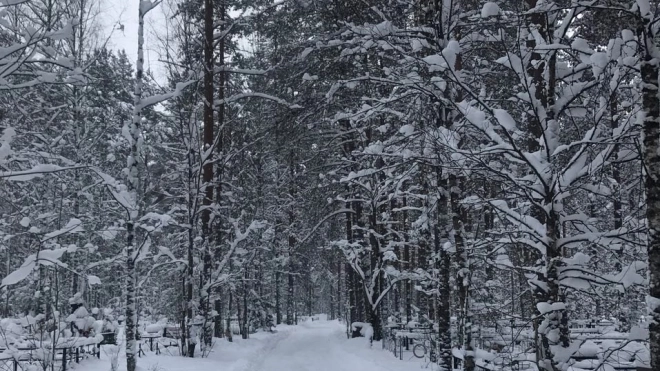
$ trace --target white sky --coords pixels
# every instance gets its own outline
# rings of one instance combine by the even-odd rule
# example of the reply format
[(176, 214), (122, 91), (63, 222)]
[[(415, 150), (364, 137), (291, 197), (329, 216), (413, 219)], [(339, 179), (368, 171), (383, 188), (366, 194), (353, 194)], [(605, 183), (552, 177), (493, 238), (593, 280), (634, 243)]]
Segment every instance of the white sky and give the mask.
[[(102, 2), (101, 9), (101, 19), (103, 23), (106, 37), (110, 36), (109, 47), (116, 50), (124, 49), (134, 68), (137, 56), (138, 9), (140, 0), (98, 0)], [(157, 36), (166, 34), (166, 21), (171, 15), (171, 4), (175, 4), (177, 0), (164, 0), (161, 4), (147, 14), (145, 21), (145, 67), (151, 69), (159, 83), (163, 84), (166, 75), (164, 64), (158, 61), (160, 52), (162, 48)], [(250, 49), (249, 42), (245, 39), (238, 39), (239, 45), (246, 50)], [(234, 11), (229, 14), (234, 17), (238, 12)], [(123, 25), (123, 30), (119, 29), (119, 24)]]
[[(139, 0), (103, 0), (101, 13), (101, 18), (104, 24), (106, 36), (110, 35), (109, 47), (116, 50), (124, 49), (126, 52), (133, 66), (135, 66), (137, 55), (137, 42), (138, 14)], [(149, 68), (159, 77), (163, 77), (162, 64), (158, 62), (158, 54), (159, 44), (155, 34), (159, 29), (164, 27), (165, 19), (164, 12), (167, 6), (164, 2), (147, 14), (145, 21), (145, 67)], [(124, 26), (123, 31), (118, 28), (120, 24)]]

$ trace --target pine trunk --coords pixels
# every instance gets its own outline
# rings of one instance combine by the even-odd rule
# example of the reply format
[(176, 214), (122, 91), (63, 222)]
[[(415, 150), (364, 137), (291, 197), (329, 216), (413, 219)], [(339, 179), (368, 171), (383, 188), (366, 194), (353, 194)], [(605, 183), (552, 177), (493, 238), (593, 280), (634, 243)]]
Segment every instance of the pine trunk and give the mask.
[[(218, 43), (218, 53), (217, 58), (220, 69), (217, 71), (218, 80), (217, 86), (219, 103), (216, 108), (217, 109), (218, 133), (217, 131), (218, 138), (216, 151), (218, 159), (215, 170), (216, 176), (216, 186), (215, 203), (217, 210), (221, 210), (222, 192), (222, 185), (224, 174), (224, 167), (225, 149), (224, 134), (227, 129), (225, 126), (225, 103), (224, 105), (226, 75), (224, 71), (225, 63), (225, 40), (223, 36)], [(216, 215), (216, 220), (214, 224), (216, 229), (214, 252), (215, 262), (221, 261), (222, 246), (223, 230), (223, 226), (219, 215)], [(216, 315), (214, 330), (216, 337), (222, 337), (223, 333), (222, 326), (223, 319), (221, 315)], [(224, 25), (225, 15), (225, 8), (224, 1), (220, 1), (219, 6), (219, 22)], [(216, 308), (221, 306), (220, 299), (216, 299), (215, 304)], [(220, 289), (218, 287), (216, 294), (221, 298)], [(215, 310), (219, 313), (218, 309)]]
[(280, 291), (281, 289), (281, 272), (279, 271), (280, 267), (278, 266), (275, 268), (278, 270), (275, 275), (275, 300), (276, 320), (276, 324), (278, 325), (282, 323), (281, 299)]
[[(370, 273), (376, 277), (371, 277), (371, 292), (366, 294), (370, 296), (366, 302), (368, 320), (373, 330), (372, 341), (380, 341), (382, 338), (382, 333), (380, 315), (377, 301), (383, 289), (382, 271), (380, 268), (382, 265), (382, 241), (380, 237), (384, 235), (382, 227), (377, 224), (378, 212), (378, 208), (373, 204), (370, 219), (370, 236), (369, 236), (371, 248), (370, 257)], [(375, 235), (377, 232), (379, 236)]]
[[(294, 294), (294, 271), (295, 267), (294, 260), (296, 244), (296, 238), (293, 231), (295, 220), (295, 212), (292, 205), (288, 212), (288, 243), (289, 257), (287, 291), (287, 324), (290, 325), (294, 324), (295, 299)], [(290, 177), (289, 196), (292, 202), (295, 197), (295, 190), (294, 183), (295, 176), (294, 165), (294, 155), (293, 151), (290, 151), (289, 156), (289, 173)]]
[(452, 228), (455, 250), (456, 272), (456, 283), (458, 294), (458, 302), (459, 306), (458, 319), (458, 323), (459, 343), (462, 347), (464, 351), (464, 371), (473, 371), (475, 368), (472, 339), (472, 332), (469, 296), (471, 274), (469, 265), (468, 254), (465, 244), (464, 237), (464, 227), (462, 219), (463, 214), (460, 204), (462, 188), (461, 179), (452, 173), (449, 177), (450, 200), (452, 220)]
[(337, 318), (341, 319), (342, 317), (342, 294), (341, 296), (342, 288), (342, 268), (341, 270), (342, 264), (341, 257), (337, 251), (337, 288), (336, 286), (337, 294), (336, 302), (337, 308)]
[(450, 267), (451, 265), (449, 253), (445, 250), (441, 243), (440, 234), (440, 230), (437, 225), (434, 230), (434, 236), (436, 259), (436, 268), (438, 272), (437, 302), (436, 317), (438, 325), (438, 346), (440, 366), (445, 370), (450, 370), (452, 366), (451, 317), (450, 297), (451, 293), (450, 284)]
[(213, 153), (212, 149), (214, 141), (214, 121), (213, 103), (214, 97), (213, 70), (214, 66), (213, 59), (214, 44), (213, 33), (213, 0), (204, 0), (204, 89), (203, 136), (204, 152), (206, 156), (203, 160), (203, 171), (202, 180), (205, 188), (201, 216), (203, 258), (202, 277), (199, 302), (200, 313), (203, 319), (201, 324), (200, 345), (203, 349), (210, 346), (212, 341), (210, 295), (209, 287), (213, 262), (211, 248), (211, 207), (213, 200), (214, 188), (212, 183), (213, 179)]

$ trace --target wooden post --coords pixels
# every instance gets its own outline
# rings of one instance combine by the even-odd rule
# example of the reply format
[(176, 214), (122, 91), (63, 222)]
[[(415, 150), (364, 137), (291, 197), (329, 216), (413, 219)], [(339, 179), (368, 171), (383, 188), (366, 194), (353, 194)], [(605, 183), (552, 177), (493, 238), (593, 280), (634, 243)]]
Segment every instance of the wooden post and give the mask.
[(66, 348), (63, 348), (62, 359), (62, 371), (66, 371), (67, 361), (66, 356), (67, 358), (67, 355)]
[(79, 363), (80, 361), (79, 356), (79, 352), (80, 348), (76, 348), (76, 352), (75, 355), (76, 359), (76, 363)]

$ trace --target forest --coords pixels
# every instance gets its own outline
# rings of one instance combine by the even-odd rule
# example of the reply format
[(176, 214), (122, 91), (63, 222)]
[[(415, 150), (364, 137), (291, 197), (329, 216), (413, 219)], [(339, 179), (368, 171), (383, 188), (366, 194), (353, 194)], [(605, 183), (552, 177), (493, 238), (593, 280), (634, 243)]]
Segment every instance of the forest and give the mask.
[[(411, 334), (427, 328), (432, 366), (445, 370), (516, 370), (525, 359), (530, 369), (551, 371), (627, 369), (660, 371), (660, 2), (641, 0), (138, 0), (137, 58), (109, 45), (108, 33), (124, 31), (119, 23), (110, 31), (101, 26), (108, 0), (0, 0), (0, 253), (5, 261), (0, 270), (0, 359), (24, 343), (41, 350), (40, 367), (54, 371), (61, 339), (100, 339), (121, 329), (127, 371), (138, 370), (142, 333), (159, 324), (172, 333), (180, 356), (203, 358), (228, 343), (281, 324), (296, 325), (321, 313), (344, 326), (345, 337), (364, 335), (396, 353), (418, 343)], [(144, 29), (151, 16), (162, 19), (164, 30), (146, 43)], [(151, 71), (145, 64), (145, 49), (157, 50), (162, 72)], [(494, 354), (509, 360), (492, 369), (483, 365)], [(594, 346), (600, 350), (589, 368), (583, 363)], [(624, 351), (631, 355), (624, 362), (611, 357)]]

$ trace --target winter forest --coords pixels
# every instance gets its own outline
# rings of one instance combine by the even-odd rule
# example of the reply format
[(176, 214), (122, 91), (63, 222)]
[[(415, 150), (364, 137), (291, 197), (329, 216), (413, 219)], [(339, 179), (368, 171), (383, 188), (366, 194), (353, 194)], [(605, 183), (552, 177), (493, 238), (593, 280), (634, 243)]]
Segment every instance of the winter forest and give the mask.
[[(8, 370), (246, 371), (507, 370), (617, 370), (660, 371), (660, 2), (639, 0), (138, 0), (137, 59), (110, 44), (101, 23), (108, 0), (0, 0), (0, 255), (0, 371)], [(160, 17), (166, 26), (155, 38), (144, 38), (150, 17)], [(145, 65), (145, 49), (156, 50), (163, 71), (156, 73)]]

